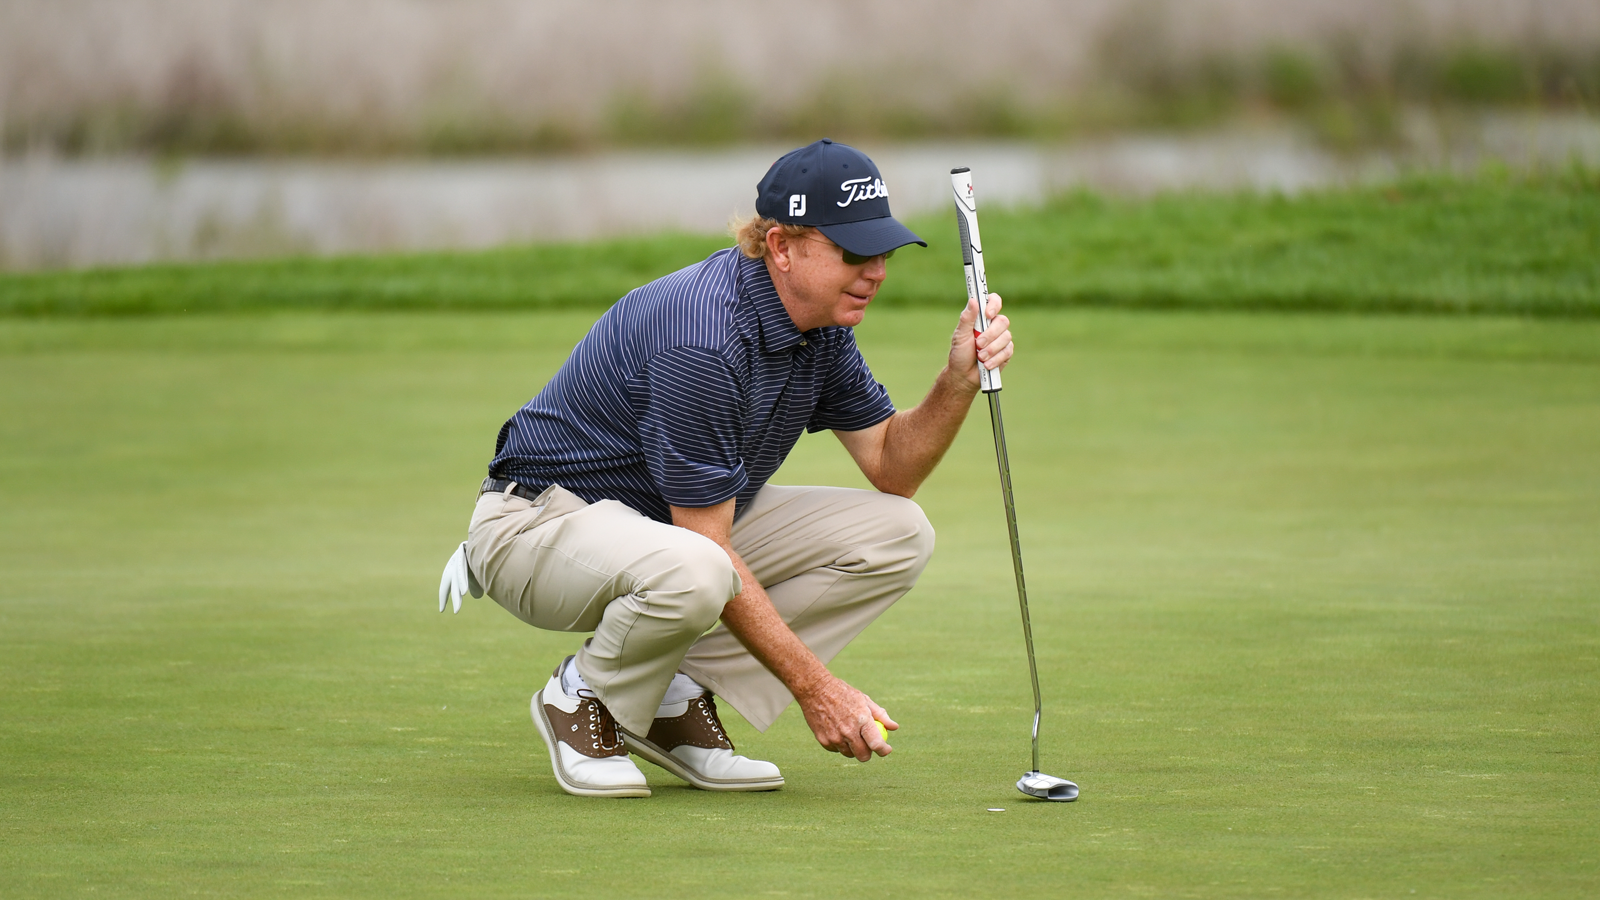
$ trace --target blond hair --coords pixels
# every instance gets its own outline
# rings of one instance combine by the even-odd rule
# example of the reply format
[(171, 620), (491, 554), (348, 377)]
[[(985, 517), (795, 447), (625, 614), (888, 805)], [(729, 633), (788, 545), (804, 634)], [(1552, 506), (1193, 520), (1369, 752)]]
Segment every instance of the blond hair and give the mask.
[(729, 222), (729, 232), (737, 241), (741, 253), (746, 257), (752, 259), (764, 259), (770, 254), (765, 235), (774, 227), (781, 228), (784, 236), (790, 238), (798, 238), (815, 230), (815, 226), (809, 226), (785, 223), (756, 215), (745, 217), (734, 215)]

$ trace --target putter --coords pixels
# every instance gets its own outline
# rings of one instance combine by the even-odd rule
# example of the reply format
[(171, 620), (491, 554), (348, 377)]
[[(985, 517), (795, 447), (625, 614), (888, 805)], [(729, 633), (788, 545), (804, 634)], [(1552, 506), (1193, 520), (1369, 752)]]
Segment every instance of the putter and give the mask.
[[(999, 393), (1002, 387), (1001, 373), (979, 365), (981, 389), (988, 401), (1018, 598), (1034, 703), (1032, 730), (1032, 768), (1017, 781), (1016, 788), (1027, 796), (1052, 801), (1074, 801), (1080, 790), (1074, 782), (1041, 773), (1039, 759), (1039, 728), (1042, 706), (1021, 555), (1014, 501)], [(988, 292), (970, 168), (962, 167), (950, 171), (969, 300), (977, 300), (978, 317), (974, 332), (981, 334), (989, 325), (985, 307)]]

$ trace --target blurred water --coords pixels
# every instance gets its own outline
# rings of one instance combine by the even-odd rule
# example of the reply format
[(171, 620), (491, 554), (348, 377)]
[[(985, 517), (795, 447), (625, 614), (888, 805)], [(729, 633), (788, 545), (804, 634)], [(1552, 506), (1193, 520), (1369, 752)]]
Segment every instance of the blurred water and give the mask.
[[(676, 229), (716, 232), (733, 214), (752, 212), (756, 182), (785, 147), (772, 146), (699, 152), (649, 151), (516, 160), (397, 162), (201, 160), (166, 164), (137, 159), (71, 160), (37, 157), (0, 161), (0, 267), (14, 270), (301, 254), (321, 255), (431, 249), (460, 249)], [(1600, 120), (1578, 117), (1488, 116), (1452, 130), (1425, 123), (1409, 130), (1406, 153), (1336, 154), (1288, 130), (1240, 131), (1206, 135), (1119, 138), (1057, 146), (1011, 143), (931, 143), (863, 148), (881, 165), (897, 216), (939, 210), (948, 200), (948, 170), (963, 165), (972, 167), (982, 202), (993, 205), (1031, 204), (1076, 185), (1119, 194), (1183, 189), (1295, 191), (1328, 184), (1389, 177), (1405, 166), (1471, 167), (1490, 157), (1518, 166), (1563, 164), (1574, 158), (1600, 166)]]

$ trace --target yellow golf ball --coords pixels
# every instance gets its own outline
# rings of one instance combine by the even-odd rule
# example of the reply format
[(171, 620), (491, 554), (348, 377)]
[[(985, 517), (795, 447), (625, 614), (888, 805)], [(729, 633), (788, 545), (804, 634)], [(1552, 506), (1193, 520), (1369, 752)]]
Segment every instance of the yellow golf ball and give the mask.
[(882, 722), (875, 721), (881, 736), (886, 743), (888, 739), (888, 730)]

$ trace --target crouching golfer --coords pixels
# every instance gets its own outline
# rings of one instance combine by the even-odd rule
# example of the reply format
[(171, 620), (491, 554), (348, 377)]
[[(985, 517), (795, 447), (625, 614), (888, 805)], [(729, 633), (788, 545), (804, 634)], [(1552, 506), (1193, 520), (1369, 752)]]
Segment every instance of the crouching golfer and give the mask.
[[(998, 296), (989, 297), (991, 327), (975, 335), (975, 303), (961, 314), (944, 368), (919, 406), (898, 412), (863, 360), (851, 332), (886, 278), (886, 259), (897, 247), (922, 241), (891, 216), (884, 184), (873, 162), (855, 149), (825, 139), (782, 156), (759, 183), (755, 218), (737, 227), (738, 246), (630, 292), (598, 320), (546, 387), (504, 424), (463, 545), (446, 571), (440, 599), (479, 587), (529, 625), (556, 631), (593, 633), (532, 698), (532, 715), (561, 787), (577, 795), (643, 797), (650, 791), (634, 754), (705, 790), (771, 790), (784, 784), (777, 765), (736, 755), (718, 717), (717, 697), (764, 731), (794, 699), (822, 747), (863, 761), (892, 752), (873, 720), (898, 728), (885, 709), (829, 672), (826, 664), (914, 584), (934, 548), (933, 528), (911, 497), (947, 451), (980, 387), (977, 366), (1003, 367), (1013, 351)], [(767, 484), (803, 431), (832, 430), (877, 491)]]

